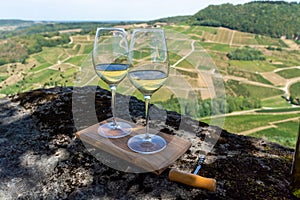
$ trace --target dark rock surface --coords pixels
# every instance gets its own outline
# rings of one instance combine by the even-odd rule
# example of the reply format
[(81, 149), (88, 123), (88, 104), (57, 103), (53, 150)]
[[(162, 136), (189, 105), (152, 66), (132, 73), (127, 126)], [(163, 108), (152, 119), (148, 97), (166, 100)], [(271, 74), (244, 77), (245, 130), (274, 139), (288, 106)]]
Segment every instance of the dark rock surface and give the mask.
[[(159, 175), (148, 173), (134, 174), (115, 170), (103, 164), (91, 155), (80, 140), (75, 137), (74, 133), (83, 127), (74, 126), (73, 114), (77, 111), (72, 110), (72, 88), (54, 88), (46, 90), (38, 90), (22, 94), (9, 98), (0, 99), (0, 199), (294, 199), (289, 189), (290, 173), (293, 150), (262, 140), (244, 136), (240, 136), (223, 131), (214, 148), (207, 156), (206, 163), (200, 171), (200, 175), (217, 179), (217, 189), (215, 193), (177, 183), (168, 180), (168, 169)], [(195, 161), (199, 155), (200, 142), (193, 141), (193, 146), (179, 159), (171, 166), (186, 172), (191, 172), (195, 166)], [(110, 93), (99, 89), (96, 94), (97, 112), (99, 121), (110, 117)], [(168, 112), (167, 124), (155, 123), (156, 128), (160, 128), (171, 134), (177, 134), (178, 123), (184, 119), (188, 130), (191, 120), (187, 118), (182, 118), (176, 113)], [(143, 103), (135, 99), (130, 99), (135, 108), (130, 111), (133, 119), (138, 123), (142, 120), (137, 116), (143, 108)], [(203, 123), (200, 123), (202, 127), (194, 132), (200, 140), (218, 128), (210, 127)], [(88, 95), (94, 95), (94, 88), (84, 88), (78, 91), (82, 97), (80, 102), (84, 104)], [(86, 122), (91, 124), (95, 123), (85, 118)], [(122, 97), (118, 97), (118, 101), (122, 102)], [(160, 111), (157, 109), (158, 116)]]

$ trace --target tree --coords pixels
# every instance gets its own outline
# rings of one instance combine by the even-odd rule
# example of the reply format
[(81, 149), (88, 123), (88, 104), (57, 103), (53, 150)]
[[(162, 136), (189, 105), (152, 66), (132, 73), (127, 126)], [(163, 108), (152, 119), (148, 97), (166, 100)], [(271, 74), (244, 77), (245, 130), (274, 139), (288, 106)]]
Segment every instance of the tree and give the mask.
[(227, 54), (227, 57), (232, 60), (244, 60), (248, 61), (257, 60), (265, 60), (265, 58), (262, 52), (258, 50), (248, 47), (242, 47), (244, 48), (239, 48), (235, 49)]

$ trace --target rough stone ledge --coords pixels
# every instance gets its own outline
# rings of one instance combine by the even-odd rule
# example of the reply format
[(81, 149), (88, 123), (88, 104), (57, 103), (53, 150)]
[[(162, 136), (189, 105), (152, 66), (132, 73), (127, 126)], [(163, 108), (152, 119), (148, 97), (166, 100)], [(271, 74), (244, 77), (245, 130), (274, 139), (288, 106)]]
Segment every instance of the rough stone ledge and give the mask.
[[(290, 199), (294, 198), (289, 190), (290, 174), (293, 150), (260, 139), (232, 134), (223, 130), (219, 139), (213, 150), (207, 156), (206, 163), (200, 171), (200, 175), (217, 179), (217, 192), (211, 192), (168, 181), (168, 169), (159, 175), (148, 173), (137, 174), (118, 171), (108, 167), (97, 160), (88, 152), (83, 144), (74, 135), (78, 128), (84, 128), (74, 126), (72, 103), (73, 88), (53, 88), (45, 90), (37, 90), (7, 98), (0, 99), (0, 199)], [(201, 142), (193, 141), (193, 147), (171, 166), (184, 171), (191, 172), (195, 166), (195, 159), (199, 156), (202, 140), (218, 127), (211, 127), (203, 123), (198, 123), (202, 126), (195, 131), (195, 136)], [(98, 116), (98, 121), (110, 117), (110, 93), (98, 88), (95, 95), (95, 88), (86, 87), (75, 90), (81, 98), (80, 102), (84, 104), (88, 96), (95, 96), (96, 110)], [(177, 134), (178, 125), (183, 119), (187, 128), (195, 121), (181, 116), (173, 112), (168, 112), (167, 123), (155, 123), (155, 128), (159, 128), (170, 134)], [(133, 120), (139, 123), (143, 121), (138, 116), (143, 108), (143, 103), (131, 97), (132, 110), (130, 110)], [(118, 101), (122, 102), (122, 96), (118, 96)], [(87, 125), (90, 119), (84, 119)]]

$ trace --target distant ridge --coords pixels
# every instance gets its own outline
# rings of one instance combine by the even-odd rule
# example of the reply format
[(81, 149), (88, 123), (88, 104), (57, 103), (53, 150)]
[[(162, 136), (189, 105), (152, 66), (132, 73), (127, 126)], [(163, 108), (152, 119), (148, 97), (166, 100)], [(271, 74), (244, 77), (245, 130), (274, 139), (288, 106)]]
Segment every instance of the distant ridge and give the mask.
[(113, 24), (132, 23), (141, 23), (146, 21), (140, 20), (98, 20), (100, 21), (94, 20), (30, 20), (12, 19), (0, 19), (0, 26), (16, 26), (24, 24), (43, 23), (104, 23)]
[(18, 26), (24, 24), (31, 24), (35, 22), (33, 21), (27, 20), (11, 19), (0, 19), (0, 26)]

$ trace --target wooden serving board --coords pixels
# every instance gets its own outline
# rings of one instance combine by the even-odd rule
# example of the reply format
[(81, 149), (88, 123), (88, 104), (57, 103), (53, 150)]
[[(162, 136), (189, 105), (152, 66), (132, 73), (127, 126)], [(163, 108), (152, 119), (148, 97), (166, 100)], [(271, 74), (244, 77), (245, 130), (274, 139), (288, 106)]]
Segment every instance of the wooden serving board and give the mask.
[[(117, 121), (123, 121), (129, 123), (133, 128), (131, 134), (125, 137), (121, 138), (111, 139), (103, 137), (98, 134), (98, 129), (99, 125), (103, 123), (110, 122), (112, 119), (108, 119), (97, 124), (91, 126), (83, 130), (76, 132), (76, 136), (83, 141), (87, 143), (100, 150), (104, 151), (128, 162), (134, 165), (147, 171), (159, 174), (170, 165), (175, 161), (189, 149), (192, 143), (177, 136), (173, 135), (166, 134), (161, 132), (156, 133), (165, 139), (167, 143), (167, 147), (160, 152), (153, 154), (149, 154), (147, 155), (134, 152), (128, 148), (127, 143), (129, 138), (135, 135), (139, 134), (144, 133), (145, 127), (135, 125), (134, 123), (123, 120), (118, 118)], [(156, 134), (155, 130), (150, 129), (150, 133)]]

